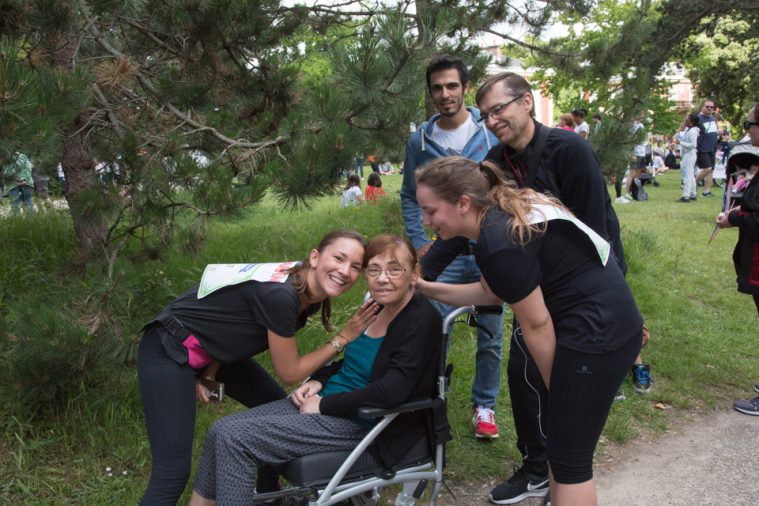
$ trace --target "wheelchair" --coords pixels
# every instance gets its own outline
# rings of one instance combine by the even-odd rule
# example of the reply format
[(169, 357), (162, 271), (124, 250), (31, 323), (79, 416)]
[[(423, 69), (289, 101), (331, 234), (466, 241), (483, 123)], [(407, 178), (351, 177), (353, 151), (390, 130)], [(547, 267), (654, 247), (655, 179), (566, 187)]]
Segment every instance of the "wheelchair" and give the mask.
[[(396, 506), (413, 506), (431, 482), (432, 486), (428, 504), (434, 506), (444, 484), (443, 475), (445, 460), (445, 443), (452, 440), (446, 414), (446, 394), (449, 388), (453, 365), (447, 363), (446, 354), (454, 323), (466, 321), (470, 326), (477, 327), (476, 317), (482, 314), (500, 314), (502, 306), (464, 306), (456, 309), (445, 317), (442, 327), (443, 350), (438, 368), (437, 394), (435, 398), (412, 401), (391, 409), (361, 408), (357, 415), (363, 419), (381, 419), (353, 450), (314, 454), (300, 457), (279, 468), (279, 472), (292, 486), (281, 491), (257, 495), (253, 504), (272, 504), (276, 499), (295, 498), (310, 506), (326, 506), (338, 504), (349, 504), (353, 506), (373, 506), (379, 504), (382, 489), (393, 484), (402, 484), (403, 488), (394, 501)], [(427, 422), (427, 437), (418, 441), (392, 469), (385, 468), (374, 456), (372, 445), (377, 436), (400, 414), (424, 410)], [(467, 314), (467, 319), (458, 318)]]

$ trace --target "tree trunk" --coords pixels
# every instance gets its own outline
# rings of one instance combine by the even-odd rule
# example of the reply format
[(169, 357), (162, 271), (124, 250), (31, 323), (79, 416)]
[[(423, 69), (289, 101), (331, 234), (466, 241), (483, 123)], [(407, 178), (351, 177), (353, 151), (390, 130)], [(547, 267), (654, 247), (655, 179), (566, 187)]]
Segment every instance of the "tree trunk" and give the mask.
[[(77, 117), (73, 124), (64, 130), (63, 152), (61, 161), (67, 182), (66, 196), (75, 230), (80, 246), (79, 257), (84, 263), (101, 255), (107, 234), (106, 220), (104, 212), (103, 191), (99, 188), (95, 172), (89, 128), (85, 127), (86, 117), (84, 114)], [(54, 66), (59, 72), (73, 72), (78, 37), (74, 33), (64, 32), (57, 32), (48, 39)]]
[(75, 230), (80, 246), (80, 258), (84, 261), (90, 260), (101, 254), (107, 234), (107, 229), (102, 208), (103, 189), (99, 187), (97, 179), (95, 175), (91, 144), (86, 130), (82, 132), (82, 119), (80, 116), (71, 128), (67, 129), (63, 145), (62, 164), (67, 182), (67, 189), (66, 196)]

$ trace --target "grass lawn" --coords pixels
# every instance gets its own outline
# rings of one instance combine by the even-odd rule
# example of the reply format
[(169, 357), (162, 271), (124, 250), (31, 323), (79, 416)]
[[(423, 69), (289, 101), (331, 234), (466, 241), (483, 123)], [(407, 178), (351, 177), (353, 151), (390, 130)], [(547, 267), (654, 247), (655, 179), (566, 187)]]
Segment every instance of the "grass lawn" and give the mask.
[[(651, 333), (651, 343), (643, 352), (644, 362), (651, 364), (654, 385), (647, 397), (634, 394), (629, 378), (623, 387), (628, 399), (614, 405), (603, 439), (623, 443), (643, 433), (656, 432), (684, 422), (689, 412), (731, 409), (731, 399), (751, 395), (751, 385), (759, 379), (756, 339), (757, 319), (751, 297), (736, 293), (731, 254), (738, 233), (734, 229), (721, 230), (711, 245), (706, 245), (720, 206), (721, 189), (714, 189), (715, 196), (687, 204), (674, 203), (679, 194), (679, 171), (659, 175), (660, 187), (647, 186), (650, 201), (615, 206), (623, 228), (622, 235), (629, 266), (628, 278)], [(142, 421), (134, 367), (114, 371), (112, 383), (80, 392), (50, 421), (29, 423), (7, 412), (0, 442), (0, 500), (13, 504), (137, 504), (150, 470), (150, 455)], [(165, 293), (159, 305), (130, 312), (124, 338), (138, 342), (140, 327), (167, 302), (197, 281), (206, 263), (302, 259), (323, 233), (337, 227), (356, 228), (369, 237), (383, 231), (403, 233), (398, 194), (401, 176), (382, 177), (389, 199), (357, 209), (339, 209), (339, 195), (322, 198), (309, 210), (281, 211), (271, 196), (241, 219), (213, 221), (208, 240), (194, 257), (175, 247), (160, 260), (133, 265), (123, 259), (120, 267), (140, 282), (132, 295), (137, 302), (145, 291)], [(449, 411), (455, 439), (449, 446), (447, 474), (449, 482), (507, 477), (518, 462), (504, 367), (497, 417), (502, 437), (492, 442), (478, 441), (472, 436), (470, 398), (476, 338), (470, 329), (458, 330), (449, 353), (455, 368)], [(195, 447), (198, 455), (206, 428), (219, 416), (241, 409), (233, 401), (198, 408)], [(359, 302), (365, 286), (360, 284), (336, 303), (332, 317), (338, 325), (347, 319)], [(323, 343), (327, 336), (317, 321), (311, 321), (299, 336), (299, 347), (305, 351)], [(268, 354), (260, 358), (268, 366)], [(508, 338), (503, 345), (507, 356)]]

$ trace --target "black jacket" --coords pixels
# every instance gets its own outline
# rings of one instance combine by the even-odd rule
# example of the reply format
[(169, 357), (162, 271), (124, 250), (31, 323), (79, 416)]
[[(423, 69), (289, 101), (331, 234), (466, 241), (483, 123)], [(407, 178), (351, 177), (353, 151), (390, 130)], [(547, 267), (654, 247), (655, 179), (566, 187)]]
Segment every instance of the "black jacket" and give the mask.
[[(539, 129), (550, 128), (542, 151), (534, 182), (531, 186), (534, 190), (556, 197), (582, 221), (611, 243), (618, 265), (624, 274), (627, 270), (620, 235), (619, 223), (612, 206), (597, 156), (589, 143), (573, 132), (545, 126), (536, 121), (535, 135), (524, 151), (517, 153), (503, 142), (492, 148), (486, 156), (486, 160), (492, 161), (500, 167), (507, 178), (515, 180), (520, 187), (526, 186), (528, 163), (538, 136)], [(426, 279), (435, 279), (456, 255), (466, 252), (468, 240), (460, 237), (446, 241), (436, 241), (422, 260), (423, 272)]]
[(733, 259), (737, 275), (738, 291), (750, 294), (759, 294), (759, 175), (755, 175), (744, 193), (740, 208), (729, 213), (728, 220), (731, 225), (739, 227), (738, 241), (733, 253)]
[[(370, 383), (362, 389), (325, 396), (320, 403), (320, 412), (325, 415), (346, 417), (355, 415), (360, 407), (391, 408), (412, 400), (427, 399), (435, 397), (437, 372), (442, 345), (442, 319), (438, 312), (424, 296), (416, 294), (390, 324), (373, 364)], [(405, 456), (406, 452), (421, 438), (425, 437), (427, 420), (425, 414), (414, 412), (399, 415), (376, 440), (379, 458), (387, 467), (391, 467)], [(325, 384), (329, 377), (339, 371), (342, 360), (320, 369), (310, 378)]]

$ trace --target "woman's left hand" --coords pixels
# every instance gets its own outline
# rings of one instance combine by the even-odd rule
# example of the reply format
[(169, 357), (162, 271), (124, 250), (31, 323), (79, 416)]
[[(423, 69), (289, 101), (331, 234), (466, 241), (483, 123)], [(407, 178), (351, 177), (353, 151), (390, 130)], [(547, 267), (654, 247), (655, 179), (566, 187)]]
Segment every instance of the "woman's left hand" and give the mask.
[(306, 398), (300, 407), (300, 414), (320, 414), (320, 405), (321, 397), (317, 395), (310, 397)]
[(374, 322), (380, 309), (380, 305), (371, 299), (364, 302), (353, 316), (338, 334), (350, 343), (358, 337), (370, 324)]

